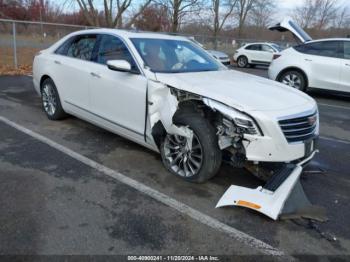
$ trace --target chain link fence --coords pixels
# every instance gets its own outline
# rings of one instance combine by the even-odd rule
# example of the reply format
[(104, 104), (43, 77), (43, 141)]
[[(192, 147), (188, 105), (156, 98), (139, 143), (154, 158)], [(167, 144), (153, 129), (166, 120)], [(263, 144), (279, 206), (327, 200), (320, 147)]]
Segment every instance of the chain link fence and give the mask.
[[(31, 70), (32, 61), (36, 53), (41, 50), (47, 48), (64, 36), (72, 32), (85, 29), (93, 28), (93, 27), (63, 24), (39, 22), (23, 21), (3, 19), (0, 19), (0, 67), (12, 68), (16, 69), (25, 67), (24, 68)], [(193, 37), (207, 49), (211, 50), (215, 49), (226, 53), (231, 56), (237, 48), (246, 43), (258, 41), (257, 40), (247, 39), (235, 39), (228, 37), (219, 37), (216, 42), (215, 42), (213, 37), (205, 35), (184, 35), (188, 37)], [(235, 44), (233, 46), (233, 40), (235, 40)]]
[(0, 66), (3, 66), (16, 69), (22, 66), (31, 66), (35, 54), (39, 51), (48, 47), (64, 36), (70, 33), (79, 30), (86, 29), (89, 27), (63, 24), (45, 23), (0, 19)]

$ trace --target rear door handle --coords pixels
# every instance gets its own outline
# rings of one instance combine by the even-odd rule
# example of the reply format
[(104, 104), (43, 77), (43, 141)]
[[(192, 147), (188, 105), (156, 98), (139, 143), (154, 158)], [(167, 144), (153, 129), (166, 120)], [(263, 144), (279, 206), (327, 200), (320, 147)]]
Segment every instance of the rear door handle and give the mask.
[(91, 76), (98, 78), (100, 78), (100, 75), (96, 73), (92, 72), (91, 73), (90, 72)]
[(350, 64), (345, 64), (346, 66), (350, 66)]
[(55, 60), (54, 63), (60, 65), (61, 65), (61, 62), (57, 60)]
[(305, 61), (311, 62), (313, 60), (309, 59), (305, 59)]

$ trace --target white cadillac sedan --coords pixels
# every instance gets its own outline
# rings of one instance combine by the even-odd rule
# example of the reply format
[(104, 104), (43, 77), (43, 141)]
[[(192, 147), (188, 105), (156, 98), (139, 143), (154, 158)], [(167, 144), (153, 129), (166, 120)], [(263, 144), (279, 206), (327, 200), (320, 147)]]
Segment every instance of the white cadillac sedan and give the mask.
[(69, 114), (74, 115), (160, 153), (165, 166), (170, 172), (190, 182), (203, 182), (214, 176), (219, 169), (223, 158), (235, 166), (243, 167), (247, 163), (257, 167), (272, 164), (296, 163), (313, 157), (315, 150), (315, 141), (319, 133), (318, 109), (314, 100), (302, 92), (276, 82), (236, 71), (229, 70), (204, 50), (186, 38), (161, 34), (131, 32), (111, 29), (97, 29), (75, 32), (65, 37), (49, 48), (40, 52), (34, 59), (33, 78), (35, 89), (41, 95), (43, 108), (49, 119), (54, 120), (62, 119)]

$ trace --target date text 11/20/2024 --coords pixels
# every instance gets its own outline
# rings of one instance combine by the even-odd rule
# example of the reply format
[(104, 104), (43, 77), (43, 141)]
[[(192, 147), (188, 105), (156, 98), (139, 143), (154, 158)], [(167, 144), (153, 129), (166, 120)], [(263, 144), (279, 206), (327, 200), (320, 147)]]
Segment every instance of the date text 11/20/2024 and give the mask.
[(129, 256), (127, 257), (128, 261), (220, 261), (219, 257), (215, 256), (201, 255), (199, 256)]

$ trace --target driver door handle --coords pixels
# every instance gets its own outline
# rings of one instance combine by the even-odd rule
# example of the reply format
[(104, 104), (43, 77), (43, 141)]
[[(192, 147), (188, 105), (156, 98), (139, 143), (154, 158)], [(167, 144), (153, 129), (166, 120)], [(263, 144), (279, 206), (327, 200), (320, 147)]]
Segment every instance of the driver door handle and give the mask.
[(305, 59), (305, 61), (311, 62), (313, 60), (309, 59)]
[(98, 74), (93, 72), (91, 72), (90, 75), (97, 78), (101, 78), (102, 77)]

